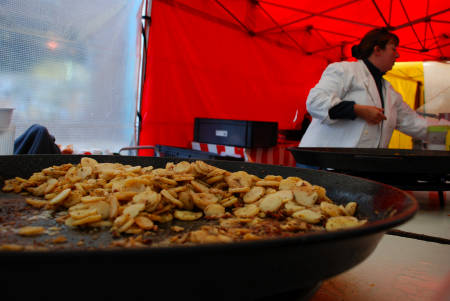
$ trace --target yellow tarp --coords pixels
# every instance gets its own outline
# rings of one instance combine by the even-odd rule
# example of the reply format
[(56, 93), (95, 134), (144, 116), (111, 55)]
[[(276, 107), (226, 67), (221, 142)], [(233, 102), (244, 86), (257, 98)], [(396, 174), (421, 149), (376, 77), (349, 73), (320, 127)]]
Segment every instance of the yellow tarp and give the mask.
[[(424, 102), (424, 95), (423, 91), (424, 83), (424, 75), (422, 62), (399, 62), (394, 65), (392, 70), (385, 74), (384, 78), (391, 83), (394, 89), (402, 95), (405, 102), (414, 110)], [(389, 148), (412, 149), (412, 138), (395, 130), (391, 139), (389, 146)]]

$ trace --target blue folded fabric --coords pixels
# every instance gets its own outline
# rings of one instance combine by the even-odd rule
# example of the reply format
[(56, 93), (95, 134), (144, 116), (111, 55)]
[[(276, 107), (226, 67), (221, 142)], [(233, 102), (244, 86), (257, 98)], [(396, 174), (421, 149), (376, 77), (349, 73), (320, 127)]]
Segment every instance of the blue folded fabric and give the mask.
[(61, 152), (59, 148), (55, 143), (55, 139), (54, 136), (50, 135), (46, 127), (42, 126), (38, 124), (34, 124), (29, 128), (19, 137), (15, 140), (14, 147), (14, 154), (60, 154)]

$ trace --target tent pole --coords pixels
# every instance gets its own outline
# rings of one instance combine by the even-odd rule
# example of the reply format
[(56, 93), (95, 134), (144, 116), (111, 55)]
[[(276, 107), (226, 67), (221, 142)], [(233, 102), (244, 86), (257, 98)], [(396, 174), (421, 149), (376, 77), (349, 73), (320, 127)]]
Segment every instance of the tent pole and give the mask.
[(134, 124), (135, 132), (135, 145), (139, 145), (140, 139), (140, 134), (142, 126), (142, 114), (141, 116), (142, 108), (142, 103), (143, 93), (146, 75), (147, 57), (148, 50), (149, 34), (151, 23), (151, 12), (152, 0), (144, 0), (145, 9), (144, 16), (141, 17), (144, 23), (142, 27), (142, 35), (144, 43), (143, 47), (142, 56), (141, 71), (140, 82), (140, 86), (139, 88), (140, 94), (138, 98), (138, 103), (136, 107), (137, 110), (135, 118), (135, 126)]
[(237, 22), (238, 22), (241, 27), (248, 33), (253, 36), (255, 35), (253, 31), (251, 30), (241, 21), (227, 8), (218, 0), (215, 0), (216, 3), (220, 6)]
[(433, 19), (434, 20), (430, 20), (430, 22), (431, 22), (439, 23), (450, 24), (450, 21), (443, 20), (439, 20)]
[[(351, 4), (355, 2), (359, 2), (361, 0), (356, 0), (350, 1), (338, 6), (333, 7), (329, 9), (317, 13), (309, 11), (288, 6), (276, 4), (271, 2), (265, 1), (260, 0), (260, 2), (278, 7), (287, 9), (306, 14), (310, 15), (294, 21), (293, 21), (280, 25), (281, 27), (285, 27), (312, 17), (321, 17), (335, 20), (354, 24), (374, 28), (379, 27), (373, 24), (364, 23), (351, 20), (332, 16), (325, 15), (324, 13)], [(257, 33), (262, 33), (270, 31), (279, 28), (276, 26), (271, 28), (260, 31)]]
[(444, 58), (444, 55), (440, 46), (439, 47), (439, 43), (438, 39), (435, 34), (433, 28), (432, 24), (430, 22), (430, 29), (433, 36), (438, 49), (440, 53), (442, 58)]
[[(429, 25), (429, 20), (425, 21), (425, 23), (424, 34), (423, 43), (425, 49), (426, 43), (427, 29)], [(427, 0), (426, 16), (428, 16), (429, 12), (429, 0)]]
[(375, 0), (372, 0), (372, 2), (376, 9), (378, 13), (387, 27), (390, 27), (389, 23), (386, 20), (380, 9), (377, 4)]
[(400, 3), (404, 13), (412, 30), (422, 49), (425, 50), (425, 48), (422, 43), (415, 29), (414, 28), (413, 24), (412, 24), (402, 0), (399, 0)]
[[(404, 24), (393, 27), (393, 30), (397, 30), (411, 25), (414, 24), (424, 22), (428, 20), (435, 22), (432, 18), (439, 15), (443, 14), (449, 11), (450, 11), (450, 8), (448, 8), (443, 10), (432, 14), (425, 17), (421, 18), (405, 23)], [(450, 23), (447, 21), (443, 21), (443, 23)]]
[(393, 0), (390, 0), (389, 7), (389, 17), (388, 21), (389, 27), (391, 23), (392, 11)]
[(257, 5), (272, 22), (279, 28), (281, 32), (285, 33), (290, 40), (305, 54), (309, 55), (310, 53), (305, 50), (298, 42), (298, 41), (293, 38), (288, 32), (283, 29), (280, 25), (259, 3), (257, 3)]

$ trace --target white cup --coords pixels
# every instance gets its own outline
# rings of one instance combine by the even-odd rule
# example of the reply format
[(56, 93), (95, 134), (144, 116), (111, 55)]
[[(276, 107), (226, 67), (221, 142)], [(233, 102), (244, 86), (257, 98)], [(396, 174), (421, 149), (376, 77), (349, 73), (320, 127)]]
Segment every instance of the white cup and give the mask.
[(12, 116), (14, 108), (0, 108), (0, 130), (5, 130), (9, 128), (11, 123)]
[(15, 131), (15, 127), (16, 126), (12, 125), (9, 128), (5, 129), (0, 129), (0, 155), (13, 155), (14, 153), (14, 145)]

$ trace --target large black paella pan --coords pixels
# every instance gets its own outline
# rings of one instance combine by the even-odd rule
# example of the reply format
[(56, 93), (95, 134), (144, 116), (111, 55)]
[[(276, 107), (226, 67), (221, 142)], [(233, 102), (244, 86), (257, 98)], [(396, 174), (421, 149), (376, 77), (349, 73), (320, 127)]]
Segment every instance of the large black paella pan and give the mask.
[[(0, 252), (2, 294), (15, 297), (29, 297), (51, 299), (123, 299), (130, 300), (140, 298), (148, 300), (178, 297), (190, 300), (206, 299), (213, 300), (253, 300), (295, 290), (307, 290), (314, 287), (323, 280), (345, 271), (366, 259), (374, 250), (385, 232), (411, 218), (417, 209), (417, 201), (409, 195), (398, 189), (365, 179), (322, 171), (238, 162), (216, 161), (206, 161), (210, 164), (231, 171), (243, 170), (261, 177), (266, 175), (297, 176), (327, 189), (327, 195), (338, 204), (354, 201), (358, 203), (357, 217), (366, 218), (370, 221), (361, 227), (333, 232), (322, 232), (308, 233), (300, 236), (243, 242), (186, 246), (108, 250), (100, 247), (110, 238), (109, 233), (96, 232), (89, 249), (79, 249), (70, 246), (58, 250), (21, 252), (7, 251)], [(73, 155), (24, 155), (20, 156), (0, 156), (0, 183), (15, 176), (28, 177), (44, 168), (65, 163), (79, 163), (82, 157)], [(164, 167), (167, 163), (178, 159), (147, 157), (110, 156), (94, 156), (98, 162), (116, 162), (133, 165)], [(5, 204), (24, 203), (24, 196), (0, 192), (0, 218), (25, 209), (19, 206), (6, 208)], [(82, 234), (66, 228), (65, 235), (69, 238)]]

